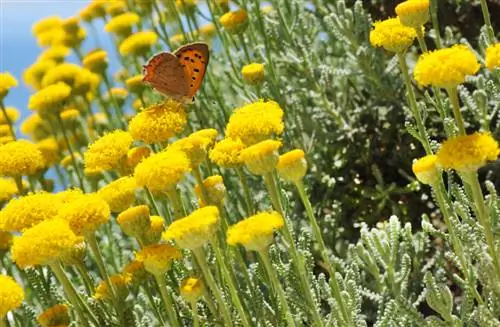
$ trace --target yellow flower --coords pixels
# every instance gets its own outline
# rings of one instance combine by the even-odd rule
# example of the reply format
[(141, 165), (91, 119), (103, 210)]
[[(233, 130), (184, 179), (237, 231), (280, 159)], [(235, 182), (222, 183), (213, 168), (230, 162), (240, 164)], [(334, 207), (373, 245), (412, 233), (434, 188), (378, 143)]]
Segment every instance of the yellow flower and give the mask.
[(0, 146), (5, 144), (10, 143), (15, 141), (13, 137), (9, 135), (10, 136), (0, 136)]
[(117, 221), (122, 229), (127, 235), (141, 239), (150, 226), (150, 214), (148, 206), (144, 205), (140, 205), (133, 207), (129, 208), (118, 215)]
[(135, 147), (131, 149), (127, 152), (127, 156), (125, 162), (125, 164), (126, 168), (130, 169), (134, 169), (143, 159), (147, 157), (151, 154), (151, 150), (149, 147), (145, 146), (141, 146), (139, 147)]
[(78, 199), (84, 194), (83, 191), (77, 188), (70, 188), (55, 194), (58, 199), (64, 204), (66, 204)]
[(122, 270), (122, 274), (131, 276), (131, 284), (138, 285), (145, 280), (148, 276), (146, 271), (142, 262), (137, 260), (133, 260), (124, 266)]
[(112, 2), (108, 3), (105, 9), (108, 14), (113, 17), (120, 15), (124, 13), (128, 10), (126, 3), (121, 1), (116, 1), (118, 2)]
[(71, 50), (68, 48), (62, 45), (54, 45), (43, 52), (39, 55), (37, 60), (40, 62), (49, 61), (51, 61), (59, 63), (61, 62), (70, 54)]
[[(67, 169), (71, 167), (71, 169), (75, 168), (71, 166), (73, 165), (73, 159), (71, 155), (69, 154), (65, 156), (60, 160), (60, 162), (61, 166)], [(77, 163), (78, 166), (80, 164), (82, 160), (81, 156), (77, 153), (75, 155), (74, 153), (75, 160)], [(91, 171), (88, 173), (93, 174), (97, 172)]]
[(132, 136), (135, 140), (139, 140), (149, 144), (163, 142), (174, 136), (182, 131), (187, 123), (187, 115), (185, 106), (179, 102), (172, 100), (168, 100), (164, 102), (152, 105), (137, 114), (129, 123), (129, 130)]
[(23, 79), (25, 84), (34, 88), (38, 90), (42, 88), (42, 81), (45, 75), (50, 69), (54, 68), (58, 64), (54, 61), (50, 60), (46, 60), (44, 61), (38, 61), (34, 63), (26, 69), (23, 73)]
[(259, 63), (252, 63), (247, 65), (246, 65), (242, 68), (241, 72), (244, 80), (248, 83), (250, 84), (257, 85), (261, 83), (263, 81), (264, 77), (264, 65)]
[(83, 235), (94, 232), (98, 228), (109, 220), (110, 213), (110, 209), (108, 205), (101, 197), (94, 193), (90, 193), (88, 194), (83, 194), (68, 202), (60, 208), (57, 216), (68, 221), (73, 232), (77, 235)]
[[(130, 285), (132, 281), (132, 275), (125, 273), (117, 274), (110, 276), (110, 279), (112, 286), (116, 292), (119, 299), (125, 299), (128, 294), (128, 285)], [(113, 295), (109, 289), (108, 285), (106, 281), (101, 281), (96, 288), (95, 293), (93, 297), (97, 300), (111, 300)]]
[(450, 48), (441, 49), (425, 53), (420, 56), (415, 66), (413, 76), (420, 86), (426, 86), (431, 85), (442, 88), (453, 88), (464, 82), (467, 75), (474, 75), (479, 70), (480, 66), (473, 52), (466, 45), (455, 45)]
[(17, 308), (21, 305), (24, 300), (24, 292), (22, 288), (12, 277), (4, 275), (0, 275), (0, 319), (4, 319), (9, 311), (13, 310)]
[(76, 121), (79, 118), (81, 113), (80, 112), (78, 109), (66, 109), (60, 113), (60, 116), (64, 123), (69, 123)]
[(84, 154), (84, 158), (85, 168), (92, 172), (99, 172), (118, 168), (126, 155), (133, 140), (131, 135), (127, 132), (119, 130), (115, 130), (115, 131), (105, 135), (90, 145), (88, 149)]
[(133, 34), (121, 42), (119, 47), (119, 51), (122, 56), (134, 56), (145, 55), (150, 51), (152, 46), (156, 43), (158, 39), (158, 35), (154, 32), (150, 31), (141, 31)]
[(178, 140), (171, 144), (169, 148), (174, 149), (184, 152), (189, 159), (191, 164), (192, 168), (198, 167), (205, 159), (208, 153), (208, 149), (212, 141), (208, 138), (201, 136), (192, 134), (187, 137)]
[(5, 115), (3, 112), (0, 115), (0, 124), (8, 124), (8, 119), (11, 123), (14, 123), (18, 121), (20, 117), (20, 113), (19, 110), (14, 107), (13, 107), (10, 106), (5, 108), (5, 112), (7, 116), (6, 118)]
[(69, 97), (71, 93), (71, 88), (66, 84), (62, 82), (57, 83), (49, 86), (42, 89), (30, 97), (28, 105), (29, 109), (37, 111), (39, 115), (46, 116), (52, 113), (57, 113), (62, 110), (62, 106)]
[(210, 146), (214, 145), (216, 139), (218, 135), (218, 131), (216, 129), (210, 128), (205, 128), (207, 129), (202, 129), (197, 131), (190, 134), (190, 136), (201, 137), (208, 139), (210, 142)]
[(216, 32), (216, 28), (214, 24), (213, 23), (209, 23), (204, 25), (199, 28), (199, 34), (207, 39), (208, 38), (213, 37)]
[(55, 327), (68, 326), (70, 323), (70, 318), (68, 310), (68, 306), (64, 304), (56, 304), (46, 310), (41, 314), (37, 318), (37, 322), (38, 321), (41, 327)]
[(209, 176), (202, 182), (207, 192), (208, 199), (207, 200), (208, 203), (204, 203), (201, 196), (202, 192), (200, 185), (196, 185), (195, 192), (198, 197), (200, 202), (200, 206), (213, 205), (220, 205), (222, 204), (227, 193), (226, 188), (224, 184), (222, 176), (219, 175)]
[(247, 12), (243, 9), (238, 9), (238, 10), (225, 13), (224, 15), (220, 17), (219, 21), (226, 30), (231, 33), (238, 33), (244, 31), (247, 25), (248, 17)]
[(488, 133), (475, 133), (473, 134), (454, 137), (449, 139), (442, 143), (441, 147), (437, 153), (437, 164), (446, 169), (453, 169), (462, 172), (474, 172), (484, 165), (489, 161), (496, 160), (500, 152), (497, 141)]
[(175, 0), (175, 4), (177, 9), (181, 12), (188, 11), (194, 9), (197, 5), (198, 0)]
[(188, 277), (181, 282), (180, 289), (180, 295), (189, 302), (196, 302), (202, 295), (203, 297), (204, 289), (203, 283), (200, 279), (192, 277)]
[(116, 34), (122, 36), (129, 36), (132, 32), (132, 28), (140, 21), (140, 17), (136, 13), (128, 12), (114, 17), (106, 24), (104, 28), (106, 32)]
[(25, 176), (33, 175), (44, 167), (44, 159), (37, 146), (25, 140), (20, 140), (8, 143), (0, 146), (0, 176), (17, 177), (24, 175)]
[(58, 162), (59, 162), (59, 151), (60, 151), (58, 143), (56, 139), (52, 137), (50, 137), (43, 140), (39, 141), (36, 145), (43, 156), (45, 168), (48, 168)]
[(107, 202), (112, 212), (121, 212), (127, 209), (134, 203), (135, 199), (135, 191), (137, 187), (134, 177), (127, 176), (118, 179), (112, 182), (98, 190), (97, 194), (103, 199)]
[(10, 129), (10, 126), (7, 124), (0, 124), (0, 136), (12, 136)]
[(82, 67), (72, 63), (61, 63), (48, 71), (45, 75), (42, 81), (42, 86), (45, 87), (49, 86), (58, 82), (63, 82), (69, 86), (74, 87), (77, 78), (82, 69)]
[(84, 238), (80, 236), (77, 241), (72, 248), (65, 252), (61, 258), (60, 259), (61, 262), (66, 265), (79, 265), (83, 264), (86, 256), (87, 250), (86, 244)]
[(106, 51), (104, 50), (100, 50), (100, 49), (91, 52), (84, 57), (83, 60), (83, 66), (89, 70), (95, 73), (100, 73), (104, 71), (107, 67), (108, 65), (108, 55)]
[(183, 44), (185, 41), (185, 39), (184, 34), (177, 33), (179, 34), (175, 34), (169, 38), (170, 43), (175, 46), (179, 46)]
[(225, 168), (233, 168), (241, 166), (243, 163), (240, 158), (240, 153), (246, 146), (238, 139), (234, 140), (230, 138), (226, 138), (215, 144), (214, 148), (210, 151), (209, 156), (210, 160), (219, 166)]
[(143, 240), (145, 244), (152, 244), (157, 243), (160, 241), (162, 234), (164, 230), (165, 224), (163, 217), (159, 216), (150, 216), (150, 225), (144, 236)]
[(17, 80), (9, 73), (7, 72), (3, 72), (5, 73), (0, 73), (0, 100), (4, 98), (8, 93), (8, 91), (12, 88), (17, 86), (18, 84)]
[(21, 268), (25, 268), (29, 266), (46, 265), (58, 260), (78, 242), (79, 238), (74, 234), (66, 220), (58, 218), (46, 220), (23, 232), (22, 236), (14, 238), (12, 249), (11, 249), (13, 261)]
[(50, 16), (42, 19), (34, 23), (32, 27), (32, 31), (33, 35), (38, 36), (43, 33), (55, 29), (60, 28), (62, 24), (63, 20), (61, 17), (57, 16)]
[(126, 79), (125, 83), (129, 91), (131, 92), (140, 94), (145, 88), (145, 86), (142, 81), (143, 80), (143, 76), (139, 74)]
[(137, 260), (142, 261), (146, 270), (153, 275), (160, 276), (167, 272), (170, 268), (171, 264), (174, 259), (179, 259), (182, 257), (181, 252), (170, 244), (154, 244), (143, 248), (141, 251), (136, 254)]
[(86, 7), (80, 11), (79, 15), (81, 19), (85, 21), (90, 22), (95, 19), (100, 17), (104, 17), (106, 13), (105, 8), (106, 2), (101, 0), (92, 0)]
[(282, 216), (278, 213), (273, 211), (274, 212), (262, 212), (243, 220), (232, 226), (230, 226), (227, 232), (227, 243), (232, 246), (239, 244), (243, 245), (248, 251), (257, 251), (259, 252), (265, 250), (273, 241), (273, 232), (284, 226), (284, 221)]
[(170, 224), (167, 229), (163, 234), (163, 239), (168, 240), (174, 240), (181, 248), (193, 250), (201, 247), (208, 242), (214, 237), (219, 225), (220, 218), (218, 209), (214, 206), (207, 206), (197, 210), (185, 217), (177, 220)]
[(400, 19), (401, 23), (406, 26), (414, 28), (419, 28), (428, 22), (430, 18), (429, 7), (429, 0), (407, 0), (397, 5), (395, 9), (396, 13)]
[(277, 165), (279, 161), (279, 157), (278, 150), (282, 145), (280, 141), (270, 140), (266, 140), (251, 146), (243, 150), (240, 155), (241, 159), (246, 165), (250, 172), (257, 175), (263, 175), (272, 172)]
[(302, 180), (305, 175), (307, 171), (307, 162), (305, 159), (305, 152), (299, 149), (295, 149), (284, 154), (279, 157), (279, 161), (277, 167), (278, 173), (284, 180), (292, 182), (298, 182)]
[(267, 15), (275, 11), (272, 5), (266, 5), (261, 8), (261, 12), (263, 15)]
[(430, 185), (434, 185), (440, 176), (439, 171), (437, 164), (438, 157), (435, 155), (427, 155), (417, 160), (413, 163), (412, 168), (413, 172), (417, 178), (421, 183)]
[(413, 43), (416, 37), (416, 31), (414, 28), (408, 27), (402, 24), (399, 18), (390, 18), (383, 21), (378, 21), (373, 24), (374, 29), (370, 33), (370, 42), (373, 46), (382, 47), (388, 51), (397, 53), (401, 53), (407, 50)]
[(13, 239), (13, 235), (9, 232), (4, 231), (0, 230), (0, 256), (2, 255), (2, 251), (6, 251), (9, 250), (9, 249), (12, 244)]
[(191, 170), (190, 166), (190, 162), (185, 153), (181, 151), (173, 149), (168, 149), (150, 156), (137, 165), (134, 172), (134, 176), (138, 185), (142, 187), (147, 187), (153, 192), (158, 192), (168, 190), (176, 186), (184, 176), (187, 173)]
[[(17, 194), (18, 192), (17, 186), (15, 182), (12, 178), (0, 178), (0, 203), (10, 200), (13, 196)], [(2, 216), (1, 211), (0, 210), (0, 220)], [(1, 223), (0, 221), (0, 225), (1, 227)]]
[(500, 43), (495, 43), (497, 44), (491, 45), (486, 49), (486, 51), (485, 64), (488, 69), (492, 71), (496, 68), (500, 68)]
[(230, 118), (226, 128), (226, 137), (234, 139), (240, 139), (246, 145), (252, 145), (264, 140), (271, 138), (274, 135), (281, 135), (284, 129), (283, 118), (283, 111), (277, 103), (273, 101), (265, 101), (261, 100), (247, 105), (234, 111)]

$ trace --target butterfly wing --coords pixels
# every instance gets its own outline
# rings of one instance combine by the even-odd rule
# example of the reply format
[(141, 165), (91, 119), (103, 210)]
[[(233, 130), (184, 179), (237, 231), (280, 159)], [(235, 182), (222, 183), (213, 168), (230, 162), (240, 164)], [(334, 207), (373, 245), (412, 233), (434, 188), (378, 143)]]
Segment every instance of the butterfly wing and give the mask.
[(188, 86), (185, 81), (185, 71), (177, 57), (173, 53), (167, 52), (163, 52), (152, 57), (143, 68), (143, 82), (149, 85), (162, 94), (173, 98), (178, 99), (185, 97), (188, 92)]
[(184, 71), (185, 84), (187, 88), (186, 97), (188, 98), (192, 98), (201, 86), (209, 60), (209, 49), (207, 44), (202, 42), (197, 42), (195, 43), (187, 44), (181, 47), (177, 50), (174, 53)]

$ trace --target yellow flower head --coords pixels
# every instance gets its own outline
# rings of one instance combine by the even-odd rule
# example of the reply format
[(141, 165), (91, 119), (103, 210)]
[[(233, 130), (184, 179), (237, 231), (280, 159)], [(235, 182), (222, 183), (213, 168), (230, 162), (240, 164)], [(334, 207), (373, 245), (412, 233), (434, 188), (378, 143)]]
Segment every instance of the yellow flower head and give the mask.
[(442, 88), (453, 88), (464, 82), (467, 75), (472, 75), (476, 74), (480, 67), (476, 57), (472, 51), (466, 45), (455, 45), (450, 48), (441, 49), (425, 53), (420, 56), (415, 66), (413, 76), (420, 86), (426, 86), (431, 85)]
[(0, 114), (0, 124), (8, 124), (7, 118), (11, 123), (14, 123), (18, 121), (20, 117), (20, 113), (19, 110), (14, 107), (9, 106), (11, 107), (5, 107), (5, 112), (7, 116), (8, 117), (6, 118), (4, 113)]
[(177, 33), (179, 34), (175, 34), (169, 38), (169, 42), (170, 41), (172, 45), (176, 46), (180, 46), (181, 45), (185, 42), (185, 38), (184, 34)]
[(108, 55), (106, 51), (104, 50), (100, 50), (100, 49), (91, 52), (84, 57), (83, 60), (83, 66), (89, 70), (95, 73), (100, 73), (104, 71), (107, 67), (108, 65)]
[(73, 109), (69, 108), (67, 109), (63, 109), (65, 110), (60, 113), (60, 116), (64, 123), (69, 124), (74, 122), (79, 118), (81, 113), (80, 112), (78, 109)]
[(278, 173), (284, 180), (292, 182), (297, 182), (303, 179), (307, 171), (307, 162), (305, 159), (305, 152), (299, 149), (295, 149), (284, 154), (279, 157), (279, 161), (277, 167)]
[(213, 205), (218, 205), (222, 204), (227, 193), (226, 188), (224, 184), (222, 176), (218, 175), (213, 175), (215, 176), (210, 176), (206, 178), (203, 182), (204, 187), (206, 190), (208, 199), (206, 204), (202, 199), (202, 191), (200, 185), (196, 185), (195, 192), (198, 197), (200, 202), (200, 206)]
[(97, 18), (104, 17), (106, 13), (105, 8), (106, 2), (102, 0), (93, 0), (84, 8), (80, 11), (79, 15), (82, 20), (89, 22)]
[(192, 135), (192, 134), (187, 137), (178, 140), (171, 144), (170, 148), (184, 152), (189, 159), (191, 164), (192, 168), (198, 167), (205, 159), (208, 153), (208, 149), (212, 141), (211, 139), (197, 135)]
[(106, 24), (104, 28), (106, 32), (116, 34), (122, 36), (129, 36), (132, 32), (132, 28), (140, 21), (140, 17), (136, 13), (128, 12), (114, 17)]
[(34, 23), (32, 27), (32, 32), (34, 36), (38, 36), (43, 33), (49, 31), (60, 28), (62, 25), (63, 20), (61, 17), (57, 16), (50, 16), (42, 19)]
[(195, 9), (198, 3), (198, 1), (196, 0), (175, 0), (175, 4), (177, 9), (181, 12), (187, 12), (191, 11)]
[(58, 304), (49, 308), (37, 317), (37, 320), (41, 327), (55, 327), (68, 326), (70, 323), (70, 318), (68, 310), (68, 306), (64, 304)]
[(101, 197), (94, 193), (90, 193), (88, 194), (83, 194), (77, 197), (72, 201), (70, 201), (61, 207), (57, 216), (68, 221), (71, 228), (76, 235), (82, 235), (93, 232), (103, 224), (109, 220), (110, 213), (110, 209), (108, 205)]
[(142, 262), (138, 260), (133, 260), (124, 266), (122, 270), (122, 274), (131, 276), (132, 280), (131, 279), (131, 284), (136, 285), (138, 285), (145, 280), (148, 276), (146, 271)]
[(408, 27), (402, 24), (399, 18), (390, 18), (383, 21), (375, 22), (373, 25), (373, 29), (370, 33), (370, 42), (373, 46), (382, 47), (388, 51), (398, 53), (406, 51), (413, 43), (416, 37), (416, 32), (414, 28)]
[[(63, 45), (67, 47), (72, 48), (79, 47), (85, 39), (87, 35), (86, 30), (78, 25), (75, 31), (74, 29), (73, 20), (67, 20), (66, 24), (64, 24), (62, 29), (57, 30), (48, 32), (43, 35), (52, 34), (51, 38), (49, 38), (48, 44), (53, 45)], [(38, 38), (41, 44), (42, 35)]]
[(45, 87), (49, 86), (58, 82), (63, 82), (69, 86), (74, 87), (76, 80), (82, 69), (82, 67), (72, 63), (61, 63), (56, 66), (48, 71), (45, 75), (42, 81), (42, 86)]
[(227, 243), (234, 246), (240, 244), (250, 251), (264, 251), (273, 241), (273, 232), (284, 226), (284, 221), (282, 216), (278, 213), (273, 211), (274, 212), (262, 212), (243, 220), (232, 226), (230, 226), (227, 232)]
[(142, 81), (144, 77), (140, 74), (139, 74), (126, 79), (125, 83), (127, 87), (128, 90), (133, 93), (137, 93), (140, 94), (145, 89), (145, 85)]
[(496, 68), (500, 68), (500, 43), (495, 43), (497, 44), (491, 45), (486, 49), (486, 51), (485, 64), (488, 69), (492, 71)]
[(190, 172), (190, 161), (184, 152), (173, 149), (168, 149), (150, 156), (138, 164), (135, 169), (134, 174), (138, 186), (143, 187), (145, 186), (154, 192), (159, 192), (171, 189), (179, 183), (186, 173)]
[(52, 113), (55, 114), (62, 110), (62, 106), (69, 97), (71, 93), (71, 87), (63, 82), (57, 82), (57, 83), (46, 87), (34, 94), (30, 97), (28, 105), (29, 109), (34, 110), (41, 116), (47, 116)]
[(218, 131), (216, 129), (210, 128), (206, 128), (208, 129), (202, 129), (197, 131), (190, 134), (190, 136), (201, 137), (208, 139), (210, 142), (210, 146), (213, 146), (218, 135)]
[[(36, 113), (33, 113), (24, 120), (21, 125), (21, 132), (30, 136), (35, 139), (43, 139), (49, 135), (49, 128), (46, 121), (42, 119), (42, 117)], [(38, 137), (38, 133), (42, 135), (42, 137)]]
[(0, 136), (12, 136), (10, 129), (10, 126), (7, 124), (0, 124)]
[(13, 239), (13, 235), (9, 232), (4, 231), (0, 230), (0, 255), (1, 255), (3, 251), (7, 251), (11, 247)]
[(12, 259), (19, 267), (24, 269), (29, 266), (45, 265), (53, 262), (61, 258), (66, 252), (71, 250), (76, 243), (80, 240), (73, 232), (70, 227), (67, 220), (59, 218), (45, 220), (29, 229), (25, 230), (22, 236), (14, 238), (12, 249)]
[(59, 158), (60, 152), (59, 145), (56, 139), (52, 137), (50, 137), (40, 141), (36, 144), (44, 159), (44, 164), (45, 168), (48, 168), (58, 162), (59, 162)]
[(420, 28), (429, 21), (430, 17), (429, 8), (429, 0), (407, 0), (397, 5), (395, 9), (396, 13), (400, 19), (401, 23), (406, 26), (414, 28)]
[(189, 302), (195, 302), (202, 296), (204, 292), (204, 288), (202, 280), (198, 278), (192, 277), (188, 277), (181, 282), (180, 289), (180, 294), (183, 298)]
[(244, 31), (247, 25), (248, 17), (248, 13), (243, 9), (238, 9), (238, 10), (225, 13), (225, 14), (220, 17), (219, 21), (224, 28), (230, 33), (236, 34)]
[(4, 319), (8, 312), (17, 308), (21, 305), (24, 300), (24, 292), (22, 288), (12, 277), (4, 275), (0, 275), (0, 319)]
[(216, 31), (216, 28), (214, 24), (213, 23), (209, 23), (204, 25), (199, 28), (199, 34), (205, 38), (206, 39), (210, 38), (215, 35)]
[(118, 216), (117, 221), (120, 226), (125, 233), (130, 236), (133, 237), (141, 238), (150, 227), (150, 212), (148, 206), (144, 205), (138, 205), (130, 208), (124, 211)]
[(242, 68), (241, 72), (244, 80), (248, 83), (250, 84), (257, 85), (261, 83), (263, 81), (264, 77), (264, 64), (256, 63), (252, 63), (247, 65), (246, 65)]
[(165, 228), (165, 222), (162, 216), (150, 216), (150, 224), (149, 228), (146, 232), (143, 239), (145, 244), (154, 244), (159, 242), (161, 238), (161, 236)]
[(182, 256), (180, 251), (176, 248), (169, 244), (154, 244), (143, 248), (141, 251), (136, 254), (137, 260), (142, 261), (146, 270), (153, 275), (160, 276), (167, 272), (170, 268), (171, 264), (174, 259), (180, 259)]
[[(18, 190), (15, 181), (11, 178), (0, 178), (0, 203), (10, 200), (14, 195), (18, 193)], [(0, 228), (1, 226), (1, 219), (2, 215), (0, 210)]]
[(158, 35), (152, 31), (143, 31), (130, 35), (129, 37), (122, 41), (119, 47), (119, 51), (122, 56), (134, 56), (145, 55), (150, 51), (152, 46), (156, 43), (158, 39)]
[(166, 240), (174, 240), (182, 248), (193, 250), (201, 247), (213, 238), (218, 228), (220, 219), (217, 207), (213, 206), (206, 206), (195, 211), (189, 215), (170, 224), (167, 229), (163, 234), (163, 238)]
[(135, 140), (139, 140), (149, 144), (152, 143), (161, 142), (165, 141), (174, 136), (182, 131), (187, 123), (187, 115), (185, 106), (177, 101), (171, 100), (167, 100), (167, 101), (157, 104), (152, 105), (137, 114), (129, 123), (129, 129), (132, 136)]
[(58, 64), (52, 60), (45, 60), (43, 61), (38, 61), (34, 63), (26, 69), (23, 73), (23, 79), (25, 84), (32, 87), (37, 90), (42, 89), (42, 81), (44, 77), (48, 71), (56, 66)]
[(130, 169), (134, 169), (143, 159), (147, 157), (151, 154), (151, 150), (149, 147), (145, 146), (141, 146), (139, 147), (135, 147), (131, 149), (127, 152), (127, 157), (125, 162), (125, 166)]
[(97, 193), (101, 198), (107, 202), (112, 212), (121, 212), (127, 209), (134, 203), (135, 199), (135, 191), (137, 187), (134, 177), (127, 176), (118, 179), (99, 189)]
[(55, 45), (47, 49), (38, 56), (38, 61), (41, 62), (47, 61), (51, 61), (59, 63), (63, 62), (66, 57), (70, 54), (71, 51), (72, 50), (62, 45)]
[(128, 10), (127, 5), (125, 2), (121, 1), (116, 1), (118, 2), (112, 2), (108, 3), (105, 9), (108, 14), (113, 17), (120, 15), (124, 13)]
[(488, 133), (475, 133), (475, 134), (459, 136), (451, 138), (442, 143), (441, 147), (437, 153), (437, 164), (446, 169), (453, 169), (460, 172), (472, 172), (477, 170), (489, 161), (496, 160), (500, 152), (497, 141)]
[(29, 176), (34, 174), (44, 168), (44, 159), (37, 146), (32, 143), (25, 140), (20, 140), (12, 142), (0, 146), (0, 176), (14, 177), (23, 176)]
[(254, 174), (259, 175), (263, 175), (272, 172), (276, 167), (279, 161), (279, 157), (278, 150), (282, 145), (280, 141), (270, 140), (266, 140), (251, 146), (247, 148), (242, 151), (240, 156), (242, 161), (246, 164), (247, 168)]
[(88, 149), (84, 154), (84, 158), (85, 168), (93, 172), (99, 172), (114, 169), (119, 167), (122, 161), (127, 154), (129, 148), (133, 141), (132, 136), (127, 132), (119, 130), (115, 130), (115, 131), (105, 135), (90, 145)]
[(210, 151), (209, 156), (210, 160), (219, 166), (225, 168), (232, 168), (241, 166), (243, 163), (240, 158), (240, 154), (243, 149), (245, 149), (245, 145), (238, 139), (234, 140), (230, 138), (226, 138), (215, 144), (214, 148)]
[[(132, 277), (130, 274), (122, 273), (121, 274), (117, 274), (110, 276), (110, 280), (113, 288), (116, 292), (119, 299), (125, 299), (128, 294), (128, 287), (132, 281)], [(106, 281), (101, 281), (96, 288), (95, 293), (93, 297), (97, 300), (111, 300), (113, 295), (113, 294), (110, 290)]]
[(83, 264), (84, 261), (86, 256), (87, 249), (84, 237), (80, 236), (78, 240), (71, 249), (70, 249), (64, 253), (60, 260), (63, 264), (68, 265), (78, 265)]
[(438, 157), (435, 155), (427, 155), (413, 162), (412, 168), (413, 172), (417, 178), (421, 183), (430, 185), (434, 185), (440, 176), (439, 171), (437, 164)]
[(274, 135), (281, 135), (284, 129), (283, 118), (283, 111), (277, 103), (273, 101), (265, 101), (261, 100), (244, 106), (242, 108), (236, 109), (230, 118), (226, 128), (226, 137), (234, 139), (240, 139), (246, 145), (252, 145), (264, 140), (271, 138)]
[(0, 73), (0, 99), (2, 99), (7, 95), (9, 90), (12, 88), (17, 86), (18, 84), (17, 80), (9, 73), (7, 72), (2, 72), (4, 73)]

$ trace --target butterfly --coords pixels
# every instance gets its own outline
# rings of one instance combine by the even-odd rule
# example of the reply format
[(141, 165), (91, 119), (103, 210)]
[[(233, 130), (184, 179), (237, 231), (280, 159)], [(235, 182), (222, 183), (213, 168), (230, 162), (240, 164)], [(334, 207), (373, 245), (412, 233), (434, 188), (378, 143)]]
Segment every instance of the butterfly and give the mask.
[(203, 42), (196, 42), (182, 46), (174, 52), (164, 52), (154, 55), (143, 67), (143, 83), (147, 84), (155, 90), (163, 95), (185, 103), (192, 103), (195, 95), (202, 83), (209, 60), (209, 49), (207, 44)]

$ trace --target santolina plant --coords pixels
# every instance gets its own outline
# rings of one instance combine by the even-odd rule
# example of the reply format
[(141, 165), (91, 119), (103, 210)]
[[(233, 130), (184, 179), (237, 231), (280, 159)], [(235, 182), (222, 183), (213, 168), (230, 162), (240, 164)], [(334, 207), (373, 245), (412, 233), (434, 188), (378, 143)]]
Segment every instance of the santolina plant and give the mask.
[[(480, 1), (482, 27), (475, 39), (459, 39), (458, 26), (443, 26), (436, 1), (410, 0), (399, 3), (393, 11), (370, 15), (365, 2), (284, 0), (261, 1), (180, 0), (174, 1), (92, 0), (72, 18), (48, 17), (34, 23), (32, 30), (42, 53), (22, 74), (22, 80), (33, 92), (26, 102), (31, 114), (20, 122), (20, 111), (7, 105), (20, 76), (0, 72), (0, 326), (347, 326), (500, 326), (500, 273), (498, 173), (499, 133), (500, 50), (493, 24), (496, 12), (490, 13), (486, 1)], [(160, 95), (143, 82), (143, 66), (156, 52), (171, 51), (190, 42), (205, 42), (210, 50), (210, 60), (194, 103)], [(165, 83), (177, 73), (168, 67), (157, 71)], [(459, 1), (447, 1), (448, 7), (473, 6)], [(112, 49), (98, 48), (105, 38), (112, 40)]]

